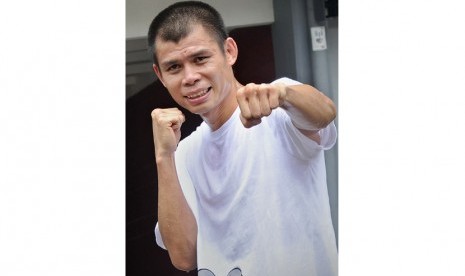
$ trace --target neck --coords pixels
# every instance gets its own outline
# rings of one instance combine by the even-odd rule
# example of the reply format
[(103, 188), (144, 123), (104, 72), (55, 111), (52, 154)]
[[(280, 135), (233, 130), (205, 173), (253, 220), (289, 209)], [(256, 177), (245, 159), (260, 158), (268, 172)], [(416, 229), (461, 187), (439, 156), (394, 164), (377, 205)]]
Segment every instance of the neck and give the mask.
[(238, 105), (236, 97), (236, 92), (242, 85), (235, 79), (234, 82), (231, 86), (231, 88), (228, 94), (222, 102), (212, 111), (208, 114), (201, 115), (202, 119), (208, 124), (212, 131), (218, 130), (222, 125), (227, 122), (236, 109)]

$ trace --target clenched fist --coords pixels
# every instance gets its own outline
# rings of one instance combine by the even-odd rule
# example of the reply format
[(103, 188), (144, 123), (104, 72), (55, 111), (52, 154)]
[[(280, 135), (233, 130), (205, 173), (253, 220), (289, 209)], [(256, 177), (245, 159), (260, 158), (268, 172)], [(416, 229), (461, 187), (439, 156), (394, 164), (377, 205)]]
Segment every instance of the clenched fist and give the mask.
[(158, 109), (153, 110), (151, 114), (156, 157), (169, 156), (174, 153), (180, 140), (181, 134), (181, 126), (185, 119), (184, 115), (179, 109), (175, 108), (162, 109), (156, 108)]
[(241, 112), (240, 117), (241, 121), (246, 128), (249, 128), (261, 123), (261, 118), (271, 114), (272, 110), (282, 105), (286, 96), (286, 88), (284, 84), (258, 84), (250, 83), (238, 90), (236, 96)]

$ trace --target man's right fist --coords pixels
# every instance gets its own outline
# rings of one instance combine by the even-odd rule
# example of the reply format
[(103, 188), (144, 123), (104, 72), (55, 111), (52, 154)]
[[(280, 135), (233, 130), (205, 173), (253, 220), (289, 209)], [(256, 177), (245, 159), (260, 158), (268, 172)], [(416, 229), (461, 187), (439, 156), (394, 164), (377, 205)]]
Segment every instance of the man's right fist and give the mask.
[(184, 115), (179, 109), (175, 108), (171, 108), (163, 109), (158, 108), (153, 110), (151, 114), (152, 120), (153, 135), (154, 139), (156, 157), (169, 156), (174, 153), (180, 140), (181, 134), (181, 126), (185, 119)]

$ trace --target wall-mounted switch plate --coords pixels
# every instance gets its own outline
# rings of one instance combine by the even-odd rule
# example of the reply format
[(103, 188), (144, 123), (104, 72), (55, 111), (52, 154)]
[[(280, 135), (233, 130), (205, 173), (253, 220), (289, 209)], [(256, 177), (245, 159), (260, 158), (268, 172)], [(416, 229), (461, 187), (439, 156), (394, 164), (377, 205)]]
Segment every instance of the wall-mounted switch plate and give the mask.
[(323, 27), (319, 26), (321, 27), (311, 27), (312, 51), (317, 51), (326, 50), (327, 48), (326, 38), (325, 31), (325, 27)]

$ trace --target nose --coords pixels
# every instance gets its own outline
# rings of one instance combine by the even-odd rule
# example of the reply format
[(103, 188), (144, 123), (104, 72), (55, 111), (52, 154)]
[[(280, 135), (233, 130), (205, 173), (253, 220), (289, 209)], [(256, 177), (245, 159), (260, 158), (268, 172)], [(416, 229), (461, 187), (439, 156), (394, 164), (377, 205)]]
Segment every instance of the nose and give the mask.
[(194, 85), (194, 84), (200, 80), (200, 75), (197, 71), (194, 65), (186, 65), (184, 68), (184, 74), (183, 81), (183, 85), (190, 86)]

